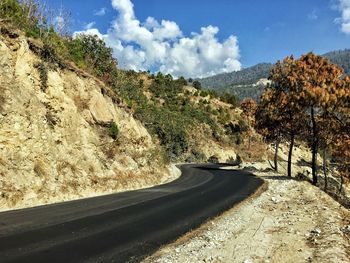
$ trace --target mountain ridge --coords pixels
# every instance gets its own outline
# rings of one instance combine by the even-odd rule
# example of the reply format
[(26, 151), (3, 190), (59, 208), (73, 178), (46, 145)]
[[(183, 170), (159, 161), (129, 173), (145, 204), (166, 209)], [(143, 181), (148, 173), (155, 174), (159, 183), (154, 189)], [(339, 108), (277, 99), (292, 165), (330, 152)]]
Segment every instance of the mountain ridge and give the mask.
[[(242, 101), (244, 98), (251, 97), (255, 99), (259, 99), (260, 95), (265, 86), (258, 82), (262, 79), (267, 79), (269, 75), (269, 72), (273, 65), (272, 63), (259, 63), (255, 65), (241, 70), (228, 73), (223, 73), (209, 77), (200, 79), (197, 79), (205, 89), (213, 89), (221, 93), (227, 92), (235, 94)], [(346, 49), (342, 50), (337, 50), (328, 52), (322, 55), (324, 57), (328, 59), (333, 63), (339, 66), (344, 69), (344, 74), (350, 75), (350, 49)]]

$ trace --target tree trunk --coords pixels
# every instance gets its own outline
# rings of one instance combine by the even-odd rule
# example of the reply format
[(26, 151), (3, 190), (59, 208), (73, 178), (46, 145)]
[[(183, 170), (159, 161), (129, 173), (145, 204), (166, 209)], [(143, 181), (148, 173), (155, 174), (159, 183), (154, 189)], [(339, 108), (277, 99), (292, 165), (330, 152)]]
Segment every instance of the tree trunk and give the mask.
[(278, 171), (278, 152), (280, 141), (279, 137), (277, 140), (276, 138), (275, 145), (274, 162), (274, 168), (277, 173)]
[(326, 156), (326, 147), (324, 147), (323, 152), (323, 170), (325, 183), (324, 186), (324, 190), (327, 191), (328, 183), (327, 171)]
[(291, 132), (290, 144), (288, 158), (288, 177), (291, 177), (292, 175), (292, 154), (294, 145), (294, 141), (295, 137), (294, 131)]
[(318, 136), (316, 124), (314, 109), (313, 105), (311, 108), (312, 130), (313, 135), (312, 140), (312, 181), (313, 185), (317, 185), (318, 178), (317, 177), (317, 161), (318, 143)]

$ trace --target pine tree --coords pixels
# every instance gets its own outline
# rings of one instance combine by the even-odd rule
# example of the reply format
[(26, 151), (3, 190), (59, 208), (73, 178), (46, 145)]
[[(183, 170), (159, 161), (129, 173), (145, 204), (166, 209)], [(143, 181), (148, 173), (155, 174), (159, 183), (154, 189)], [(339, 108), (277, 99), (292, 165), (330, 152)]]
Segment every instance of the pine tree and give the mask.
[(278, 100), (276, 97), (277, 94), (269, 87), (267, 87), (261, 97), (261, 99), (257, 109), (255, 118), (256, 120), (255, 127), (258, 132), (263, 136), (266, 142), (271, 143), (273, 142), (275, 146), (274, 161), (274, 168), (277, 173), (278, 171), (278, 153), (279, 145), (282, 140), (283, 128), (283, 117), (278, 109)]
[(293, 56), (291, 56), (284, 59), (283, 62), (278, 61), (272, 69), (269, 78), (272, 81), (271, 88), (273, 95), (272, 99), (274, 108), (270, 109), (277, 114), (279, 122), (281, 135), (287, 141), (289, 141), (288, 164), (288, 176), (292, 177), (292, 155), (296, 136), (301, 134), (305, 124), (305, 112), (303, 107), (294, 100), (298, 95), (299, 92), (298, 85), (296, 85), (296, 76), (295, 69), (296, 61)]

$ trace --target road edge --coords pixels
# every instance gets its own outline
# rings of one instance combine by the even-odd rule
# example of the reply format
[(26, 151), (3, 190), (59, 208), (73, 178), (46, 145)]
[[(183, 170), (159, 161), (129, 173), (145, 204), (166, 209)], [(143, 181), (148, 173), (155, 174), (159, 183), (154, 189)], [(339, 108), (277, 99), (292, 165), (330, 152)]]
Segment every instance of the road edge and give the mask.
[(141, 262), (146, 259), (148, 260), (151, 259), (156, 258), (162, 254), (162, 250), (166, 247), (170, 247), (182, 245), (194, 237), (199, 236), (204, 232), (208, 230), (211, 225), (219, 220), (227, 214), (239, 209), (239, 208), (247, 203), (252, 201), (252, 200), (257, 198), (268, 189), (269, 183), (261, 177), (256, 175), (252, 173), (252, 175), (257, 177), (263, 181), (263, 184), (256, 189), (253, 194), (233, 206), (227, 210), (216, 216), (208, 219), (197, 228), (190, 231), (186, 233), (182, 236), (171, 242), (162, 246), (154, 253), (145, 257)]

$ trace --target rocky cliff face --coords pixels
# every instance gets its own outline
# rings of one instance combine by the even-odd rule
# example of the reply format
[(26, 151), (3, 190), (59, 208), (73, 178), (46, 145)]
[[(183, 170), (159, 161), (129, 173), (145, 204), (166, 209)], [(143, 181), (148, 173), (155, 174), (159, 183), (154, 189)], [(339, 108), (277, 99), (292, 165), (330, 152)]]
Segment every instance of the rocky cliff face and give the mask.
[[(154, 142), (145, 128), (109, 96), (105, 95), (103, 84), (87, 74), (81, 74), (73, 69), (47, 69), (47, 81), (44, 89), (39, 64), (43, 61), (29, 49), (28, 40), (19, 35), (9, 35), (1, 34), (0, 40), (0, 209), (16, 208), (90, 196), (143, 187), (165, 182), (175, 176), (162, 161), (158, 144)], [(108, 123), (115, 122), (120, 130), (119, 139), (115, 140), (109, 136)]]

